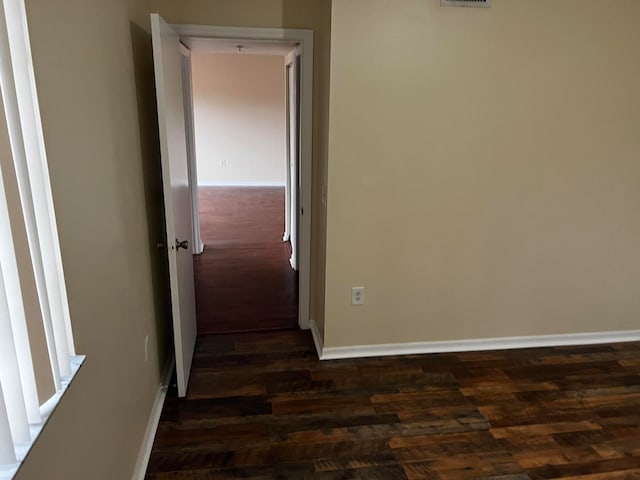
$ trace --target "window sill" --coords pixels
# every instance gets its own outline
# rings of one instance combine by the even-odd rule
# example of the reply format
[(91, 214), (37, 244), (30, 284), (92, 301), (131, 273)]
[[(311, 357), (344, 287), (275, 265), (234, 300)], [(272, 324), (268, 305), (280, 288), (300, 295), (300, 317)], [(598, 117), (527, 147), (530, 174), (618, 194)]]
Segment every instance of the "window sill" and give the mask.
[(79, 370), (87, 357), (83, 355), (70, 357), (72, 371), (70, 376), (62, 379), (62, 388), (45, 403), (41, 406), (40, 410), (42, 418), (42, 423), (29, 425), (32, 439), (30, 443), (17, 444), (16, 455), (19, 461), (15, 464), (7, 466), (0, 466), (0, 480), (10, 480), (14, 478), (24, 461), (33, 445), (37, 440), (40, 434), (67, 390), (68, 387), (75, 378)]

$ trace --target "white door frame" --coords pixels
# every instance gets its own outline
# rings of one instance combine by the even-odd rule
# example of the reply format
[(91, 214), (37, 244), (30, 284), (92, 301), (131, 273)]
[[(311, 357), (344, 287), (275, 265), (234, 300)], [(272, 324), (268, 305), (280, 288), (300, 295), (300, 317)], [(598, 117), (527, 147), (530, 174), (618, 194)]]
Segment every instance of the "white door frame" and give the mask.
[(286, 75), (287, 138), (287, 155), (288, 167), (287, 171), (288, 183), (286, 205), (288, 209), (288, 219), (287, 232), (290, 240), (291, 250), (290, 264), (293, 269), (298, 271), (299, 216), (289, 214), (298, 210), (299, 198), (299, 173), (300, 169), (299, 160), (300, 156), (299, 133), (300, 128), (298, 87), (299, 65), (296, 52), (294, 52), (291, 59), (285, 62)]
[[(301, 329), (310, 329), (310, 287), (311, 231), (312, 149), (313, 65), (313, 31), (299, 29), (227, 27), (200, 25), (189, 25), (173, 24), (172, 26), (180, 37), (249, 40), (273, 40), (294, 41), (299, 44), (300, 52), (300, 154), (300, 203), (297, 214), (299, 229), (298, 269), (299, 287), (298, 323)], [(187, 134), (194, 138), (193, 129)]]
[[(197, 185), (197, 167), (195, 145), (193, 117), (193, 113), (191, 59), (191, 51), (181, 43), (180, 50), (182, 57), (181, 68), (182, 66), (182, 80), (187, 148), (187, 162), (189, 170), (189, 176), (190, 186)], [(201, 239), (199, 216), (199, 208), (198, 189), (190, 188), (192, 200), (192, 223), (193, 227), (192, 244), (192, 253), (198, 255), (202, 253), (204, 249), (204, 245)]]
[(290, 98), (289, 71), (291, 64), (288, 55), (285, 59), (285, 91), (286, 143), (285, 174), (285, 225), (283, 237), (283, 242), (290, 241), (291, 217), (290, 213), (291, 209), (291, 195), (290, 191), (291, 187), (291, 176), (290, 172), (291, 154), (291, 147), (290, 143), (291, 131)]

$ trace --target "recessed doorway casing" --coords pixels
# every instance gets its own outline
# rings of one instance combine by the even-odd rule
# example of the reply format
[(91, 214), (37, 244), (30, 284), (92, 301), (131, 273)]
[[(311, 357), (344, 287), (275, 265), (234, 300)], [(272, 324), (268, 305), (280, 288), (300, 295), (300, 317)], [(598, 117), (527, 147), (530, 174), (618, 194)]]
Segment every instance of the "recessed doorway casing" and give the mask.
[[(172, 26), (187, 47), (193, 42), (198, 43), (208, 40), (261, 41), (268, 43), (296, 43), (299, 56), (299, 68), (300, 82), (299, 101), (300, 128), (299, 137), (299, 162), (297, 175), (299, 179), (296, 210), (291, 212), (292, 223), (297, 225), (297, 260), (296, 265), (298, 272), (298, 323), (300, 328), (307, 330), (310, 326), (310, 304), (311, 222), (312, 159), (312, 114), (313, 82), (313, 34), (312, 30), (265, 28), (226, 27), (197, 25), (182, 25), (174, 24)], [(194, 134), (193, 128), (187, 125), (187, 135), (192, 141)], [(193, 195), (194, 201), (194, 212), (197, 212), (197, 195)], [(194, 177), (190, 182), (197, 187)], [(194, 165), (192, 171), (196, 170)]]

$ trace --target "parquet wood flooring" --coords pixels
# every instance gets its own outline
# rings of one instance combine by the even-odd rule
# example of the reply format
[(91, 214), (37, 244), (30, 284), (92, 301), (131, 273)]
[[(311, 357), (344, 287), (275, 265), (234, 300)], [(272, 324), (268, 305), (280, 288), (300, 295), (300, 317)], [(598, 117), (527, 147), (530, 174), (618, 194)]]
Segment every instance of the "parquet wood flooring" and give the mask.
[(290, 245), (281, 241), (284, 230), (284, 187), (199, 187), (201, 237), (206, 246), (203, 254), (194, 256), (194, 268), (198, 330), (200, 334), (297, 328), (297, 275), (289, 265)]
[(404, 356), (318, 362), (309, 332), (289, 331), (200, 336), (198, 340), (188, 396), (179, 401), (173, 388), (168, 394), (148, 468), (147, 480), (262, 479), (475, 479), (532, 480), (558, 478), (577, 480), (640, 479), (640, 343)]

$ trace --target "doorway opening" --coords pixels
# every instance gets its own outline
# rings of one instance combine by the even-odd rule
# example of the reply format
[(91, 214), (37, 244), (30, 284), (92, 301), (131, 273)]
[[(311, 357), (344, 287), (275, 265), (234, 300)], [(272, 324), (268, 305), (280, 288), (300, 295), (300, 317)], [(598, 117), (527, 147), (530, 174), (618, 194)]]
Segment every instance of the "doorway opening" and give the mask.
[[(180, 35), (185, 103), (185, 114), (193, 207), (193, 245), (196, 306), (199, 334), (268, 330), (308, 326), (310, 207), (304, 213), (305, 197), (310, 200), (310, 174), (310, 138), (305, 142), (302, 137), (310, 135), (311, 78), (303, 87), (303, 61), (310, 65), (310, 32), (264, 29), (234, 29), (235, 36), (220, 30), (213, 36), (202, 36), (201, 27), (174, 26)], [(266, 30), (276, 38), (264, 38)]]
[(191, 74), (189, 39), (205, 42), (212, 39), (225, 39), (233, 41), (296, 42), (299, 49), (296, 55), (299, 71), (298, 112), (298, 154), (295, 162), (296, 176), (290, 187), (292, 196), (297, 202), (290, 212), (290, 219), (295, 228), (290, 228), (289, 235), (298, 235), (291, 250), (297, 252), (293, 264), (298, 269), (298, 326), (307, 330), (310, 326), (309, 309), (311, 208), (313, 32), (306, 30), (260, 28), (256, 29), (168, 24), (157, 14), (151, 14), (151, 24), (163, 185), (163, 193), (173, 328), (178, 396), (182, 397), (186, 395), (197, 335), (196, 310), (193, 265), (193, 255), (201, 252), (202, 246), (198, 217), (197, 170), (194, 158), (195, 148), (190, 81), (185, 81)]

